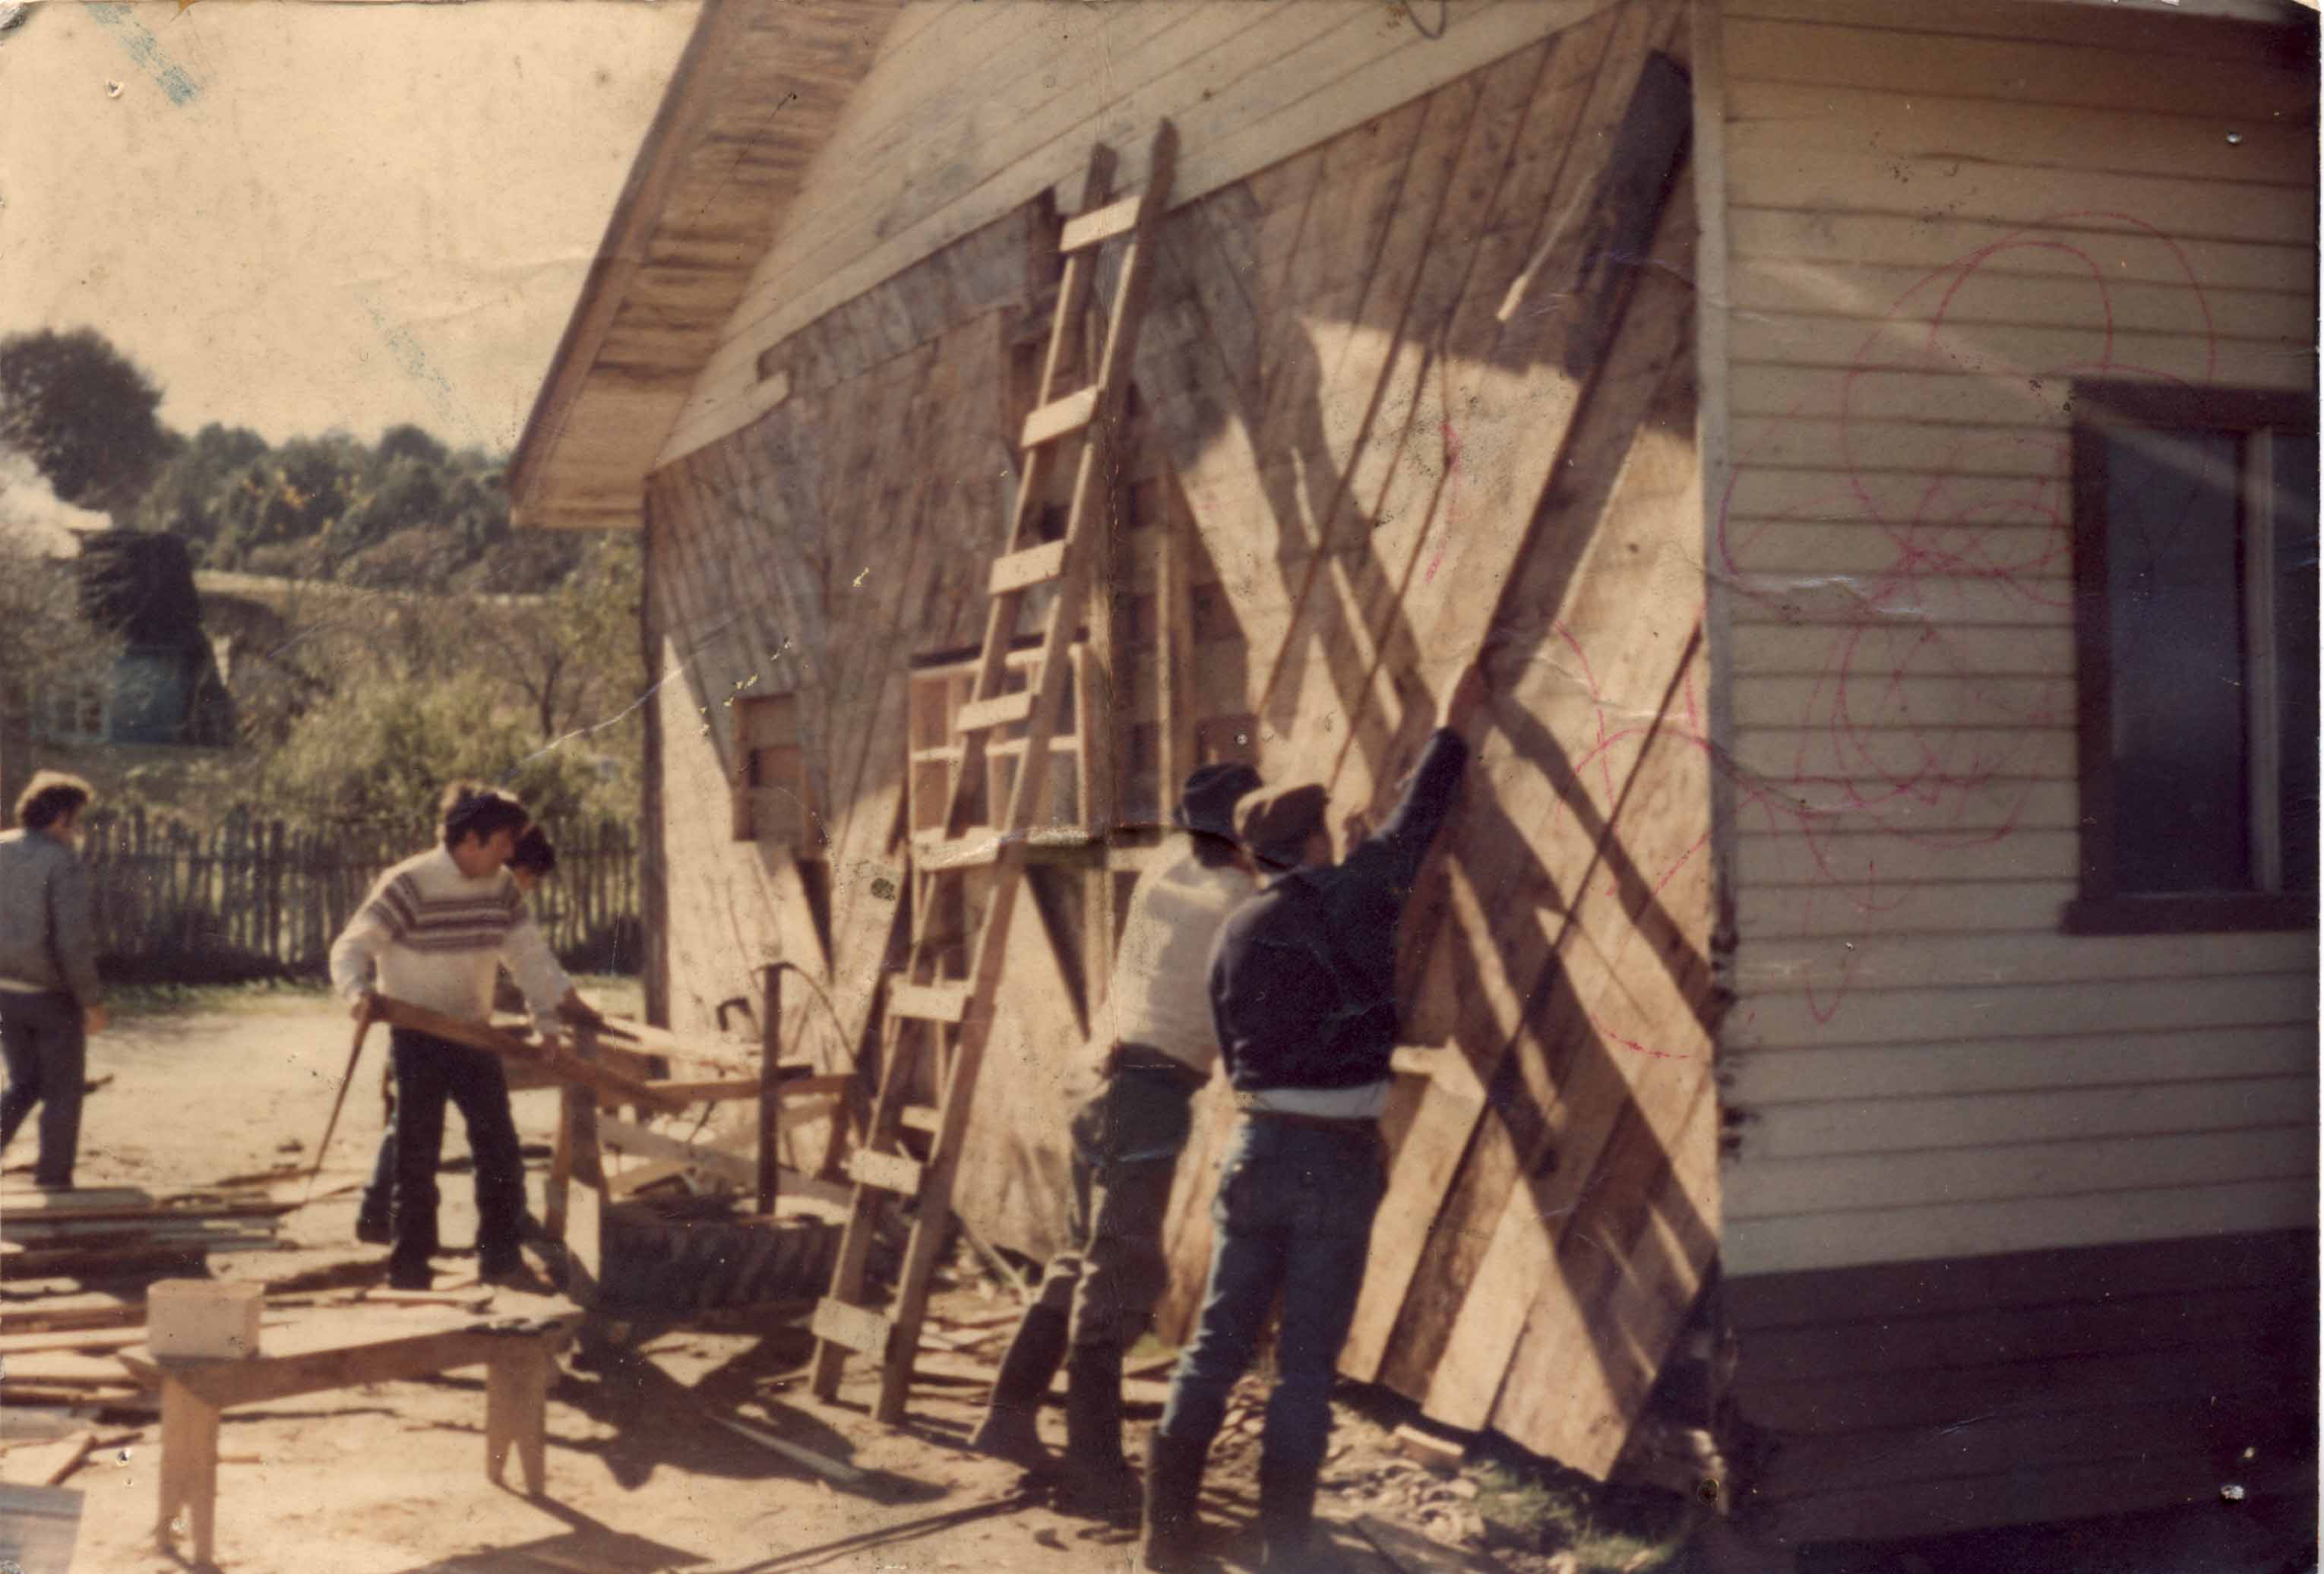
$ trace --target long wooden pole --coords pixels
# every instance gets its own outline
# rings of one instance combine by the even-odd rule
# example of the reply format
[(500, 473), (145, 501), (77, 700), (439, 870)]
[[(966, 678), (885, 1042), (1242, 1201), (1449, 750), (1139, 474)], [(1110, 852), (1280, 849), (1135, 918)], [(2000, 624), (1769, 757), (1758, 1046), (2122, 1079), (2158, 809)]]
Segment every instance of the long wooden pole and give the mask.
[(374, 997), (366, 993), (359, 1006), (347, 1063), (335, 1097), (328, 1119), (316, 1151), (314, 1162), (309, 1172), (306, 1201), (311, 1199), (313, 1186), (322, 1166), (367, 1036), (374, 1019)]

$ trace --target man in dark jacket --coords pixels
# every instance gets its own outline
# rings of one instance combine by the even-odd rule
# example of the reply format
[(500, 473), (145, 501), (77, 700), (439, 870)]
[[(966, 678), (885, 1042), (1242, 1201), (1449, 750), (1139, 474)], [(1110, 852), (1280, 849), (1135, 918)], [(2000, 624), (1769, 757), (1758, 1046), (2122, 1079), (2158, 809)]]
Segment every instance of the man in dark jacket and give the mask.
[(1162, 1571), (1188, 1566), (1204, 1459), (1233, 1385), (1252, 1361), (1271, 1303), (1282, 1293), (1276, 1383), (1266, 1417), (1259, 1476), (1260, 1519), (1268, 1569), (1305, 1567), (1314, 1492), (1330, 1429), (1328, 1390), (1361, 1285), (1371, 1222), (1385, 1189), (1385, 1154), (1377, 1119), (1386, 1101), (1398, 1021), (1393, 985), (1397, 924), (1430, 846), (1455, 802), (1469, 749), (1454, 732), (1434, 733), (1387, 825), (1331, 865), (1323, 789), (1308, 784), (1245, 799), (1239, 821), (1242, 840), (1274, 878), (1225, 924), (1214, 952), (1209, 984), (1222, 1054), (1242, 1115), (1225, 1159), (1214, 1211), (1219, 1229), (1198, 1332), (1179, 1363), (1148, 1461), (1145, 1534), (1146, 1566)]
[(8, 1081), (0, 1100), (0, 1148), (5, 1148), (36, 1104), (42, 1108), (35, 1180), (43, 1189), (66, 1190), (73, 1182), (85, 1084), (86, 1033), (103, 1031), (107, 1021), (100, 993), (90, 888), (76, 844), (78, 818), (93, 800), (88, 783), (60, 772), (37, 772), (14, 806), (19, 828), (0, 834), (0, 1050), (4, 1050)]

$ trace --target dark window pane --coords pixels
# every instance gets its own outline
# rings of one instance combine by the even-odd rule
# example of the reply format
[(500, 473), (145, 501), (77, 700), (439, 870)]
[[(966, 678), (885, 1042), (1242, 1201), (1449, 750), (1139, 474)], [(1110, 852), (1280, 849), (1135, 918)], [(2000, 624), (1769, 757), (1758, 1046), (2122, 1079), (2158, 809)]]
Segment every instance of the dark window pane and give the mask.
[(2282, 834), (2283, 886), (2288, 891), (2314, 891), (2318, 888), (2319, 670), (2318, 440), (2315, 433), (2277, 432), (2274, 437), (2275, 619), (2279, 666)]
[(2196, 892), (2250, 888), (2241, 584), (2236, 492), (2240, 437), (2218, 431), (2135, 431), (2112, 437), (2107, 456), (2107, 564), (2113, 723), (2115, 881), (2124, 893)]

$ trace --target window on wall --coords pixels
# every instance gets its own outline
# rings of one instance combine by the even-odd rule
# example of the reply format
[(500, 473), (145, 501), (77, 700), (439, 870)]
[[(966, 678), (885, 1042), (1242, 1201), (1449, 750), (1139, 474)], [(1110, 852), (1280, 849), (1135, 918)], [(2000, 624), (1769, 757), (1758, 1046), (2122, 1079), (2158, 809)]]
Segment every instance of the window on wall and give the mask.
[(2315, 400), (2303, 395), (2104, 382), (2078, 384), (2074, 391), (2075, 608), (2079, 695), (2081, 889), (2064, 915), (2070, 933), (2105, 934), (2300, 927), (2316, 923), (2318, 879), (2318, 446)]
[(733, 838), (738, 841), (767, 841), (789, 846), (804, 857), (819, 851), (798, 721), (798, 697), (794, 694), (741, 697), (734, 702), (736, 740), (733, 789)]

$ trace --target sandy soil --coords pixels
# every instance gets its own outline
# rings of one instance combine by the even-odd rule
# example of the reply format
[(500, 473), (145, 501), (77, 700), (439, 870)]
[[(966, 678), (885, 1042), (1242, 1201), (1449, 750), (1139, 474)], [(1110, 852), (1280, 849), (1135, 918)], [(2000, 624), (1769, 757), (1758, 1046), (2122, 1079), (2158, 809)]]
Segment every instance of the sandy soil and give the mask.
[[(765, 1339), (680, 1332), (650, 1341), (610, 1374), (564, 1370), (551, 1395), (548, 1498), (493, 1488), (482, 1477), (482, 1373), (322, 1395), (226, 1413), (217, 1531), (221, 1565), (245, 1574), (417, 1574), (422, 1570), (732, 1571), (1122, 1569), (1132, 1566), (1130, 1537), (1035, 1506), (974, 1514), (1016, 1491), (1019, 1473), (959, 1446), (974, 1419), (975, 1387), (921, 1387), (908, 1431), (872, 1424), (857, 1392), (835, 1407), (807, 1398), (799, 1367), (809, 1346), (794, 1330)], [(303, 1158), (320, 1133), (347, 1048), (346, 1021), (330, 1004), (294, 998), (220, 1011), (136, 1019), (92, 1043), (91, 1076), (114, 1078), (88, 1105), (81, 1183), (180, 1189)], [(1473, 1484), (1441, 1480), (1391, 1454), (1380, 1425), (1349, 1415), (1328, 1479), (1333, 1515), (1379, 1514), (1408, 1540), (1391, 1561), (1351, 1525), (1337, 1532), (1355, 1570), (1489, 1567), (1417, 1534), (1424, 1526), (1451, 1542), (1476, 1531)], [(355, 1194), (383, 1129), (374, 1041), (311, 1204), (286, 1220), (290, 1249), (212, 1259), (217, 1275), (273, 1279), (309, 1266), (383, 1255), (352, 1242)], [(184, 1566), (152, 1548), (159, 1427), (129, 1423), (66, 1484), (86, 1494), (78, 1570), (166, 1570)], [(1223, 1441), (1205, 1516), (1219, 1529), (1219, 1568), (1255, 1567), (1248, 1521), (1254, 1423), (1238, 1423)], [(716, 1423), (734, 1416), (866, 1471), (863, 1482), (839, 1487)], [(456, 1247), (471, 1239), (474, 1216), (466, 1176), (446, 1174), (444, 1239)], [(528, 1143), (549, 1140), (555, 1095), (518, 1094), (518, 1121)], [(939, 1309), (971, 1320), (1008, 1307), (963, 1287)], [(474, 1274), (473, 1257), (440, 1259), (439, 1285)], [(1134, 1406), (1137, 1450), (1155, 1411)], [(1063, 1441), (1054, 1407), (1044, 1422), (1054, 1447)], [(454, 1118), (447, 1159), (466, 1153)], [(540, 1164), (534, 1162), (530, 1201), (540, 1206)]]

